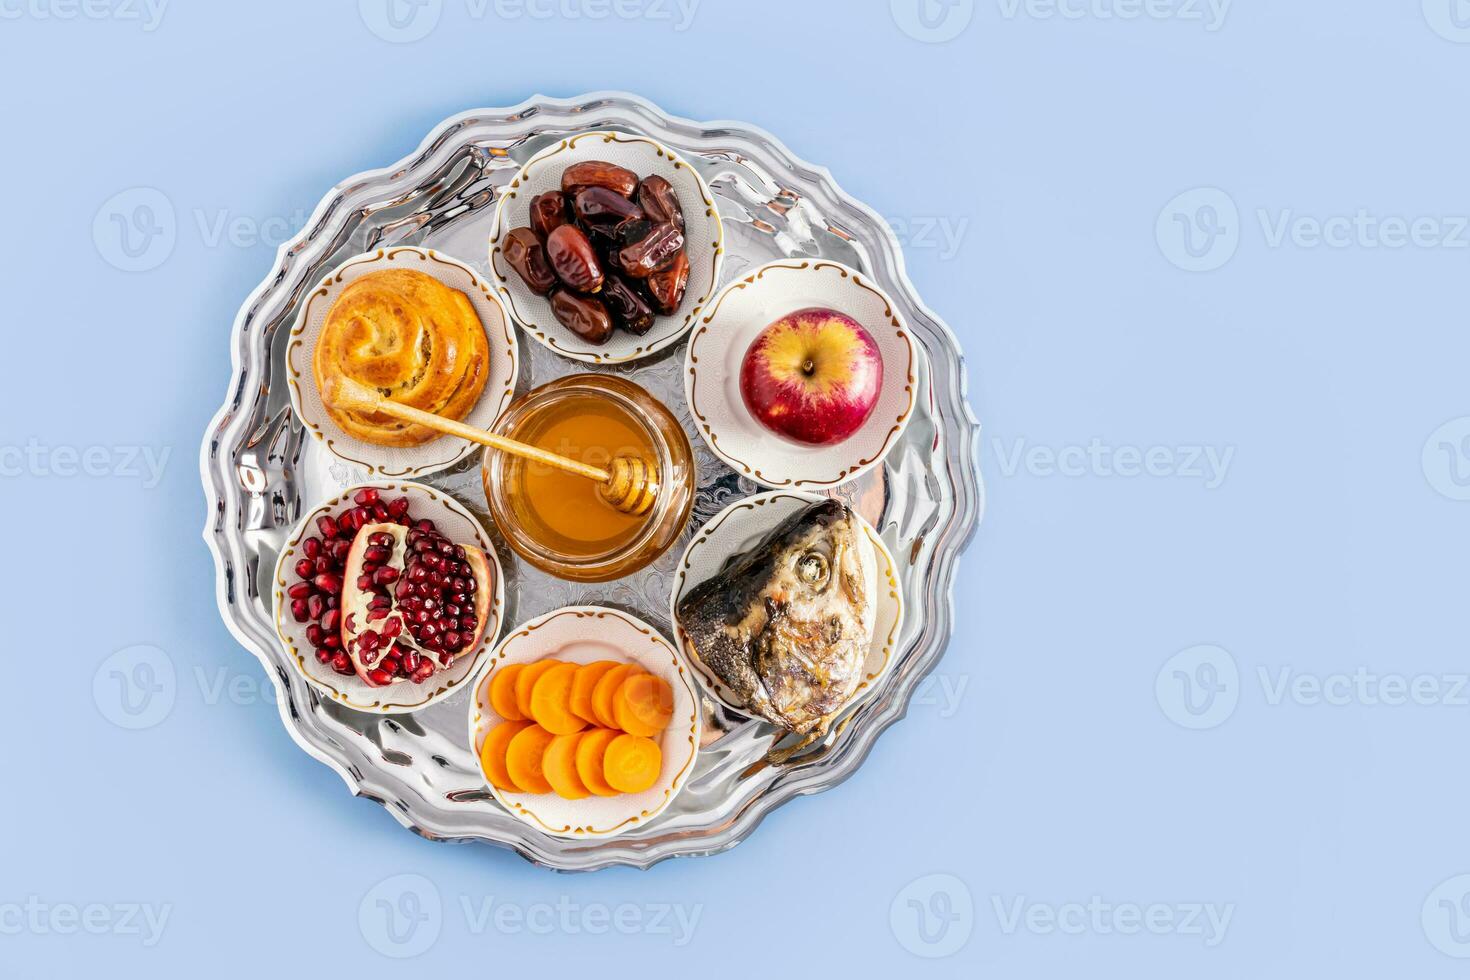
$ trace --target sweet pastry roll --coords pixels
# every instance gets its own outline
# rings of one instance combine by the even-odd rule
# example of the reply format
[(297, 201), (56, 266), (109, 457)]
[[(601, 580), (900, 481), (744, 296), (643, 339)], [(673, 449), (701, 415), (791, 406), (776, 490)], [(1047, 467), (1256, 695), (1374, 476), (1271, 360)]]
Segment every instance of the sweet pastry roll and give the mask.
[[(489, 346), (483, 326), (468, 296), (427, 274), (409, 269), (390, 269), (368, 273), (346, 286), (329, 309), (315, 348), (312, 371), (319, 391), (327, 378), (344, 376), (379, 391), (387, 399), (461, 422), (477, 402), (489, 375)], [(440, 435), (434, 430), (375, 413), (342, 410), (330, 404), (325, 407), (334, 421), (349, 435), (375, 445), (410, 448), (430, 441)]]

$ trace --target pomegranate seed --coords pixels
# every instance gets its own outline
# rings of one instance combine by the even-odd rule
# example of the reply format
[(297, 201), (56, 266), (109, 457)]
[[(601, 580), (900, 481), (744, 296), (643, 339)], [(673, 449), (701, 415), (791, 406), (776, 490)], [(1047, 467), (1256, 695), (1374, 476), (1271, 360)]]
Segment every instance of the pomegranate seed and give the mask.
[(399, 582), (394, 591), (395, 598), (406, 599), (413, 594), (413, 584), (405, 579)]
[(296, 576), (303, 579), (311, 577), (314, 573), (314, 563), (312, 559), (308, 557), (303, 557), (296, 562), (295, 567)]
[(385, 504), (380, 501), (372, 505), (372, 515), (375, 522), (383, 522), (388, 520), (389, 516), (387, 508)]
[(391, 639), (397, 637), (401, 632), (403, 623), (401, 619), (394, 618), (387, 621), (382, 628), (382, 636), (386, 639)]
[(293, 618), (299, 623), (304, 622), (309, 618), (308, 615), (307, 600), (297, 599), (292, 601), (290, 607)]
[(354, 493), (353, 500), (360, 505), (370, 505), (379, 501), (379, 492), (376, 488), (366, 487)]
[(339, 652), (332, 658), (332, 666), (335, 671), (340, 674), (351, 674), (355, 672), (350, 660), (345, 652)]
[(410, 505), (408, 498), (404, 497), (399, 497), (387, 503), (389, 515), (395, 518), (399, 518), (406, 515)]
[(324, 635), (322, 645), (326, 648), (336, 650), (340, 648), (341, 644), (341, 639), (340, 634), (334, 633), (329, 633)]
[(373, 545), (366, 549), (363, 556), (365, 561), (380, 565), (388, 561), (391, 556), (391, 550), (387, 547), (377, 545)]
[(296, 582), (287, 589), (288, 596), (293, 599), (307, 599), (313, 592), (313, 588), (310, 582)]
[(422, 519), (417, 522), (415, 526), (418, 530), (426, 532), (436, 532), (436, 529), (431, 520), (426, 519)]
[(363, 506), (358, 506), (351, 511), (354, 526), (359, 529), (370, 521), (371, 513), (367, 507)]
[(406, 674), (411, 675), (417, 670), (422, 660), (416, 652), (410, 651), (401, 654), (401, 665), (402, 669)]
[(311, 623), (306, 630), (306, 638), (309, 644), (314, 647), (320, 647), (322, 644), (323, 633), (322, 628), (318, 623)]
[(331, 558), (339, 564), (345, 562), (346, 558), (351, 546), (351, 539), (339, 539), (331, 544), (329, 551)]
[(330, 609), (325, 612), (321, 619), (321, 625), (324, 630), (337, 631), (340, 629), (341, 614), (340, 609)]
[(372, 587), (374, 580), (372, 575), (367, 574), (363, 574), (358, 576), (356, 583), (358, 589), (362, 591), (367, 591)]
[(459, 623), (461, 630), (466, 633), (473, 634), (478, 624), (475, 615), (467, 615), (461, 617)]
[(397, 658), (390, 656), (386, 656), (381, 664), (381, 669), (390, 674), (395, 675), (399, 673), (400, 667), (400, 662)]
[(315, 651), (315, 655), (318, 662), (322, 664), (326, 664), (332, 661), (333, 657), (332, 653), (330, 651), (323, 649), (319, 649)]
[(325, 602), (324, 597), (320, 594), (315, 594), (310, 597), (307, 602), (309, 615), (314, 620), (319, 620), (325, 610)]
[(323, 573), (316, 576), (313, 580), (313, 584), (322, 591), (328, 593), (335, 593), (340, 592), (342, 585), (341, 577), (333, 573)]
[(378, 668), (370, 671), (368, 675), (369, 679), (374, 683), (380, 686), (386, 686), (392, 682), (392, 676), (382, 669)]
[(330, 540), (338, 537), (340, 530), (338, 523), (329, 514), (318, 518), (317, 525), (323, 538)]
[(319, 556), (314, 562), (313, 565), (315, 573), (321, 574), (334, 571), (336, 567), (332, 559), (328, 556)]
[(302, 543), (303, 552), (307, 558), (314, 559), (321, 553), (322, 546), (322, 542), (319, 538), (313, 537), (308, 537)]
[(463, 644), (461, 636), (457, 631), (451, 629), (444, 634), (444, 644), (447, 650), (457, 650), (461, 648)]
[(338, 608), (340, 603), (338, 595), (328, 595), (326, 601), (326, 605), (329, 610)]
[(350, 510), (345, 512), (337, 518), (337, 521), (341, 532), (346, 535), (354, 534), (357, 529), (355, 522), (355, 510)]

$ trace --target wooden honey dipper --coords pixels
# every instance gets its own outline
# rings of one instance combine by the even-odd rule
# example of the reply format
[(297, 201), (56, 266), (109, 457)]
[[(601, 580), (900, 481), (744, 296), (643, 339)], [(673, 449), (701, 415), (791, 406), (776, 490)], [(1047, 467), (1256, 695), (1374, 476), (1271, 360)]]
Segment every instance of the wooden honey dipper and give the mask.
[(605, 470), (453, 420), (387, 399), (374, 389), (348, 378), (337, 376), (329, 379), (321, 392), (324, 401), (340, 410), (383, 414), (432, 429), (597, 481), (601, 497), (617, 510), (632, 515), (642, 515), (650, 509), (657, 495), (658, 489), (655, 467), (639, 456), (625, 454), (614, 457)]

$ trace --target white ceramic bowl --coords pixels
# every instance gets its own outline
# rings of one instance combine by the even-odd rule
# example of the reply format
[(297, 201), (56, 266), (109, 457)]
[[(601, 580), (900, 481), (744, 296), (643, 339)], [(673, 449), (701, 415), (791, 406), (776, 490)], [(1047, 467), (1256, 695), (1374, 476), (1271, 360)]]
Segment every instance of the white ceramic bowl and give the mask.
[(292, 406), (309, 431), (339, 460), (362, 468), (370, 478), (416, 479), (450, 467), (480, 448), (457, 437), (442, 436), (415, 447), (386, 447), (365, 442), (345, 433), (328, 414), (315, 383), (312, 366), (317, 340), (331, 306), (349, 284), (367, 273), (393, 268), (408, 268), (428, 274), (469, 297), (489, 340), (490, 372), (480, 397), (463, 422), (488, 430), (512, 400), (519, 367), (518, 343), (510, 319), (498, 296), (468, 265), (432, 250), (408, 246), (393, 246), (358, 255), (342, 263), (317, 286), (304, 302), (289, 340), (287, 355), (288, 380)]
[[(678, 641), (688, 663), (709, 695), (737, 713), (749, 714), (745, 707), (694, 652), (685, 633), (678, 627), (677, 607), (683, 596), (696, 586), (720, 571), (731, 557), (754, 546), (780, 522), (816, 502), (827, 499), (821, 495), (795, 491), (771, 491), (736, 500), (720, 512), (694, 535), (675, 569), (670, 601), (670, 622), (674, 623)], [(892, 664), (904, 614), (896, 561), (876, 530), (862, 516), (854, 514), (873, 547), (875, 616), (873, 639), (863, 666), (863, 677), (843, 711), (871, 693)]]
[(488, 732), (504, 720), (492, 707), (488, 691), (497, 670), (550, 657), (576, 663), (610, 660), (636, 663), (668, 684), (674, 696), (673, 719), (658, 739), (663, 757), (659, 781), (643, 793), (569, 800), (554, 794), (511, 793), (490, 785), (490, 791), (502, 806), (538, 830), (555, 836), (586, 839), (606, 839), (643, 825), (663, 811), (683, 787), (693, 771), (700, 743), (702, 722), (696, 683), (673, 646), (650, 625), (621, 610), (595, 606), (569, 606), (549, 612), (515, 628), (495, 650), (475, 683), (469, 714), (469, 739), (477, 761)]
[[(524, 165), (501, 194), (492, 226), (489, 246), (491, 271), (498, 291), (521, 328), (540, 343), (569, 358), (589, 363), (617, 363), (644, 358), (677, 342), (694, 323), (717, 288), (724, 255), (722, 224), (713, 197), (698, 171), (667, 147), (648, 137), (613, 131), (591, 131), (568, 137), (542, 150)], [(658, 316), (647, 334), (639, 337), (618, 328), (604, 345), (591, 345), (555, 320), (548, 299), (532, 292), (505, 260), (499, 243), (510, 229), (528, 226), (531, 200), (541, 193), (559, 189), (562, 172), (572, 163), (601, 159), (626, 168), (642, 178), (656, 173), (668, 180), (678, 197), (685, 221), (685, 246), (691, 266), (682, 306), (671, 316)]]
[[(686, 353), (685, 391), (697, 430), (713, 452), (730, 466), (761, 485), (775, 489), (821, 490), (847, 482), (876, 467), (897, 441), (913, 413), (917, 388), (917, 349), (893, 302), (861, 272), (828, 260), (781, 259), (762, 266), (726, 286), (713, 301), (691, 336)], [(739, 385), (741, 364), (747, 349), (765, 327), (788, 313), (811, 307), (828, 307), (855, 319), (869, 331), (881, 352), (884, 379), (877, 403), (864, 424), (846, 440), (817, 447), (788, 440), (765, 427), (746, 409)]]
[[(421, 709), (449, 697), (473, 675), (499, 635), (504, 608), (504, 576), (493, 543), (477, 519), (443, 490), (409, 481), (357, 483), (310, 510), (294, 528), (278, 559), (272, 586), (276, 629), (288, 657), (306, 681), (334, 703), (365, 712), (396, 714)], [(386, 499), (408, 496), (412, 519), (430, 518), (442, 533), (454, 542), (474, 546), (485, 552), (494, 579), (492, 600), (482, 639), (475, 649), (462, 652), (448, 668), (440, 669), (424, 684), (407, 681), (384, 687), (372, 687), (355, 674), (339, 675), (327, 664), (320, 664), (306, 638), (307, 623), (297, 623), (290, 613), (285, 589), (298, 581), (293, 565), (302, 556), (301, 543), (308, 537), (318, 535), (317, 520), (323, 515), (337, 515), (353, 507), (352, 495), (365, 487), (376, 487)]]

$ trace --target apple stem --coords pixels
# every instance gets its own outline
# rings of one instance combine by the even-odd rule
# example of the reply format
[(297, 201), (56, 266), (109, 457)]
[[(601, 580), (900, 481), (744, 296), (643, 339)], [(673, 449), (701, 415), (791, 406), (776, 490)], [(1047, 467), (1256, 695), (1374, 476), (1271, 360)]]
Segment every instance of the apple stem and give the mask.
[(814, 363), (811, 359), (807, 359), (804, 363), (802, 369), (805, 374), (809, 376), (813, 374), (814, 370)]

